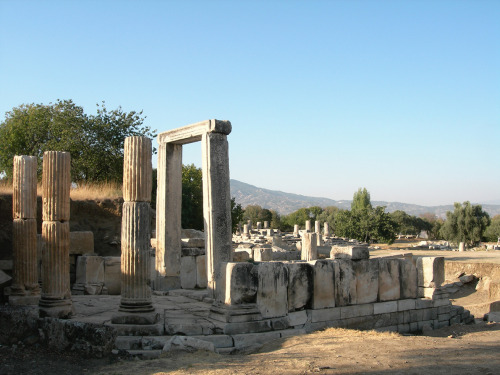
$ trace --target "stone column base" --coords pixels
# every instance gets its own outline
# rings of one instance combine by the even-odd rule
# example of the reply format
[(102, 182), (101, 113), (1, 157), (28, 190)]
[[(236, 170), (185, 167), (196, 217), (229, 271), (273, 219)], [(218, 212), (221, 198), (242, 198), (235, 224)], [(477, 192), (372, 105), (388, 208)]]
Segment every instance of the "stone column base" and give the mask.
[(74, 313), (74, 311), (71, 299), (47, 299), (42, 296), (39, 301), (39, 317), (49, 317), (63, 319), (67, 319), (71, 317)]
[(160, 314), (154, 311), (150, 312), (141, 313), (123, 312), (119, 312), (113, 316), (112, 315), (111, 322), (113, 324), (117, 324), (140, 325), (153, 325), (159, 321)]

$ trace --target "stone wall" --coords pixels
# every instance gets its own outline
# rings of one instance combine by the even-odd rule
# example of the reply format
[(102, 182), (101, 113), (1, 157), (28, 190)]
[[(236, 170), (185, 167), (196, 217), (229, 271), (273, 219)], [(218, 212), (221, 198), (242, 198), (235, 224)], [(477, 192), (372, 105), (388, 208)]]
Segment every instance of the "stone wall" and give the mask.
[(452, 306), (447, 294), (439, 289), (444, 277), (444, 263), (442, 257), (418, 257), (413, 261), (405, 258), (345, 259), (329, 259), (310, 261), (238, 263), (230, 262), (222, 264), (220, 284), (225, 286), (218, 292), (211, 314), (212, 318), (226, 323), (226, 334), (288, 329), (303, 329), (311, 331), (327, 327), (337, 327), (371, 329), (385, 329), (404, 333), (439, 328), (455, 323), (470, 321), (473, 317), (461, 307)]

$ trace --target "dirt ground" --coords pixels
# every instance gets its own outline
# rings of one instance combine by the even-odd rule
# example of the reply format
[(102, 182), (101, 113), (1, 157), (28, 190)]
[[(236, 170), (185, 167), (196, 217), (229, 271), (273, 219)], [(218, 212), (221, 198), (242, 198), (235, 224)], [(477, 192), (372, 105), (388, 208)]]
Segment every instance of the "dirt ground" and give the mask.
[(5, 347), (0, 348), (0, 374), (116, 374), (133, 375), (152, 374), (297, 374), (448, 374), (452, 373), (467, 374), (500, 374), (500, 324), (480, 322), (474, 325), (457, 325), (434, 331), (426, 335), (400, 335), (395, 333), (333, 329), (271, 342), (255, 353), (243, 355), (221, 355), (202, 351), (191, 353), (180, 352), (167, 354), (161, 358), (153, 360), (126, 359), (117, 357), (91, 360), (75, 355), (62, 355), (33, 349)]

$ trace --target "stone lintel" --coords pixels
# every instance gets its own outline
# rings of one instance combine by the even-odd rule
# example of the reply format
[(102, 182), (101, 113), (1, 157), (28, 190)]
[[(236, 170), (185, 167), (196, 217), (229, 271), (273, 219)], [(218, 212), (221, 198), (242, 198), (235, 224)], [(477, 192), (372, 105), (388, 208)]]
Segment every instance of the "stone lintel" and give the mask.
[(229, 135), (232, 129), (231, 123), (227, 121), (213, 119), (211, 120), (207, 120), (189, 125), (179, 128), (160, 133), (158, 136), (158, 144), (169, 143), (179, 144), (181, 145), (201, 141), (203, 134), (210, 133), (219, 133)]

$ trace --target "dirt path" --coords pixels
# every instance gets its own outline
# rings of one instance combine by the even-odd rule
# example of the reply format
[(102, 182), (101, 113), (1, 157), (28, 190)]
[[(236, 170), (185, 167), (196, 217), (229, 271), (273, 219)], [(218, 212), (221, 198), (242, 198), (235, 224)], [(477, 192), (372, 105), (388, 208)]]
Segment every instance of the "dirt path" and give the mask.
[(225, 356), (207, 352), (186, 353), (182, 352), (168, 354), (160, 359), (144, 361), (130, 359), (122, 360), (116, 359), (86, 360), (78, 356), (68, 355), (59, 355), (18, 348), (13, 353), (11, 348), (0, 348), (0, 374), (122, 374), (126, 375), (159, 374), (305, 374), (313, 373), (324, 374), (482, 374), (500, 374), (500, 324), (482, 322), (475, 325), (458, 325), (435, 331), (426, 336), (405, 336), (393, 333), (381, 333), (340, 329), (331, 329), (307, 335), (280, 340), (272, 342), (254, 354)]

